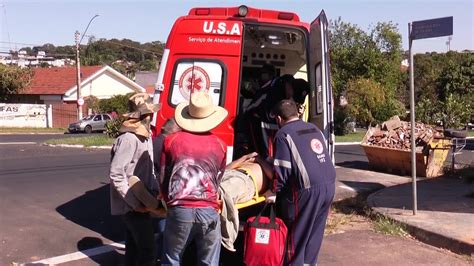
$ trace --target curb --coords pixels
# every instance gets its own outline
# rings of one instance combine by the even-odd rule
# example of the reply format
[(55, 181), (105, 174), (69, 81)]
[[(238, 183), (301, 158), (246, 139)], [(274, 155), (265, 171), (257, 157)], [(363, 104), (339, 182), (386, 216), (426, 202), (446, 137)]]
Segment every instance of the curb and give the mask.
[(111, 146), (88, 146), (76, 144), (75, 145), (69, 144), (47, 144), (43, 143), (42, 145), (46, 146), (55, 147), (72, 148), (83, 148), (100, 149), (110, 149), (113, 147)]
[(418, 240), (427, 244), (440, 248), (446, 249), (458, 254), (470, 255), (474, 254), (474, 247), (470, 244), (448, 236), (443, 235), (439, 233), (427, 230), (423, 228), (409, 223), (405, 220), (399, 218), (390, 214), (380, 211), (376, 206), (374, 198), (377, 194), (382, 192), (385, 189), (382, 189), (377, 191), (370, 194), (367, 198), (367, 204), (373, 212), (386, 217), (402, 224), (406, 227), (407, 231)]

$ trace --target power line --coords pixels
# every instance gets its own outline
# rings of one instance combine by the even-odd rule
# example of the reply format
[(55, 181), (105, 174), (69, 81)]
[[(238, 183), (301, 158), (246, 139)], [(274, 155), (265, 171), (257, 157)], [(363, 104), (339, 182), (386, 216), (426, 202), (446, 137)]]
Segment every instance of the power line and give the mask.
[(11, 42), (10, 35), (8, 27), (7, 15), (6, 11), (5, 4), (2, 3), (1, 6), (2, 6), (5, 19), (5, 23), (7, 35), (8, 43), (10, 47), (11, 50)]

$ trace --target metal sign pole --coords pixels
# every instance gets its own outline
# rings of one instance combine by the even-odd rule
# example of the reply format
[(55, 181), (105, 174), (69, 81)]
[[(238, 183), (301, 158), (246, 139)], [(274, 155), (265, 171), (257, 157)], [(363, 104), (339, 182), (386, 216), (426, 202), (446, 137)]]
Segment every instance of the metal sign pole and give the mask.
[(411, 170), (412, 176), (413, 198), (413, 215), (416, 215), (417, 211), (417, 192), (416, 169), (416, 161), (415, 130), (415, 117), (414, 82), (414, 66), (412, 46), (412, 38), (411, 34), (412, 28), (412, 23), (408, 23), (409, 47), (409, 57), (410, 57), (409, 61), (410, 83), (410, 101), (411, 135)]

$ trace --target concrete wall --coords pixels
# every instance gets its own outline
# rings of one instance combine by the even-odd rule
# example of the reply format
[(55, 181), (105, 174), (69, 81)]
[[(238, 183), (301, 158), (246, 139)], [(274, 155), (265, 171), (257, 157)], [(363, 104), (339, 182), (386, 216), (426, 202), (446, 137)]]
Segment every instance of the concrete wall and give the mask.
[(0, 127), (33, 127), (42, 128), (51, 127), (52, 118), (51, 117), (51, 111), (47, 108), (51, 108), (49, 106), (42, 104), (18, 104), (0, 103)]

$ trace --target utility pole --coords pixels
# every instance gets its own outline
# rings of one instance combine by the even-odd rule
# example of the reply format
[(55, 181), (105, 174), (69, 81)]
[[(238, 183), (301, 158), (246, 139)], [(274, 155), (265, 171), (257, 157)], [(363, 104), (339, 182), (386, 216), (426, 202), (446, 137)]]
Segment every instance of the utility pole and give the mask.
[(417, 198), (416, 161), (415, 128), (416, 124), (415, 119), (415, 108), (414, 85), (414, 61), (412, 42), (413, 42), (412, 37), (412, 23), (408, 23), (409, 49), (409, 73), (410, 95), (410, 117), (411, 133), (410, 131), (411, 137), (411, 163), (412, 185), (413, 207), (413, 215), (417, 215)]
[(84, 104), (84, 100), (81, 97), (81, 86), (80, 65), (80, 44), (86, 33), (90, 25), (95, 18), (99, 16), (100, 15), (94, 15), (90, 20), (86, 28), (82, 34), (82, 36), (79, 31), (75, 32), (76, 54), (76, 77), (77, 85), (76, 83), (77, 89), (77, 110), (78, 120), (82, 119), (83, 115), (82, 114), (82, 105)]
[(81, 94), (81, 88), (80, 83), (81, 85), (80, 68), (80, 38), (79, 40), (80, 35), (79, 31), (75, 31), (76, 55), (76, 75), (77, 95), (77, 102), (76, 100), (77, 108), (77, 112), (78, 120), (82, 119), (83, 116), (82, 111), (82, 105), (80, 104)]
[(452, 36), (449, 36), (447, 42), (446, 40), (447, 49), (448, 53), (450, 50), (450, 43), (452, 39)]
[(441, 18), (420, 21), (416, 21), (408, 23), (409, 58), (410, 100), (410, 113), (411, 135), (411, 169), (412, 179), (413, 201), (413, 215), (417, 215), (417, 190), (416, 157), (416, 145), (415, 141), (417, 137), (415, 134), (415, 114), (414, 79), (414, 67), (413, 44), (413, 40), (446, 36), (453, 35), (453, 17), (445, 17)]

